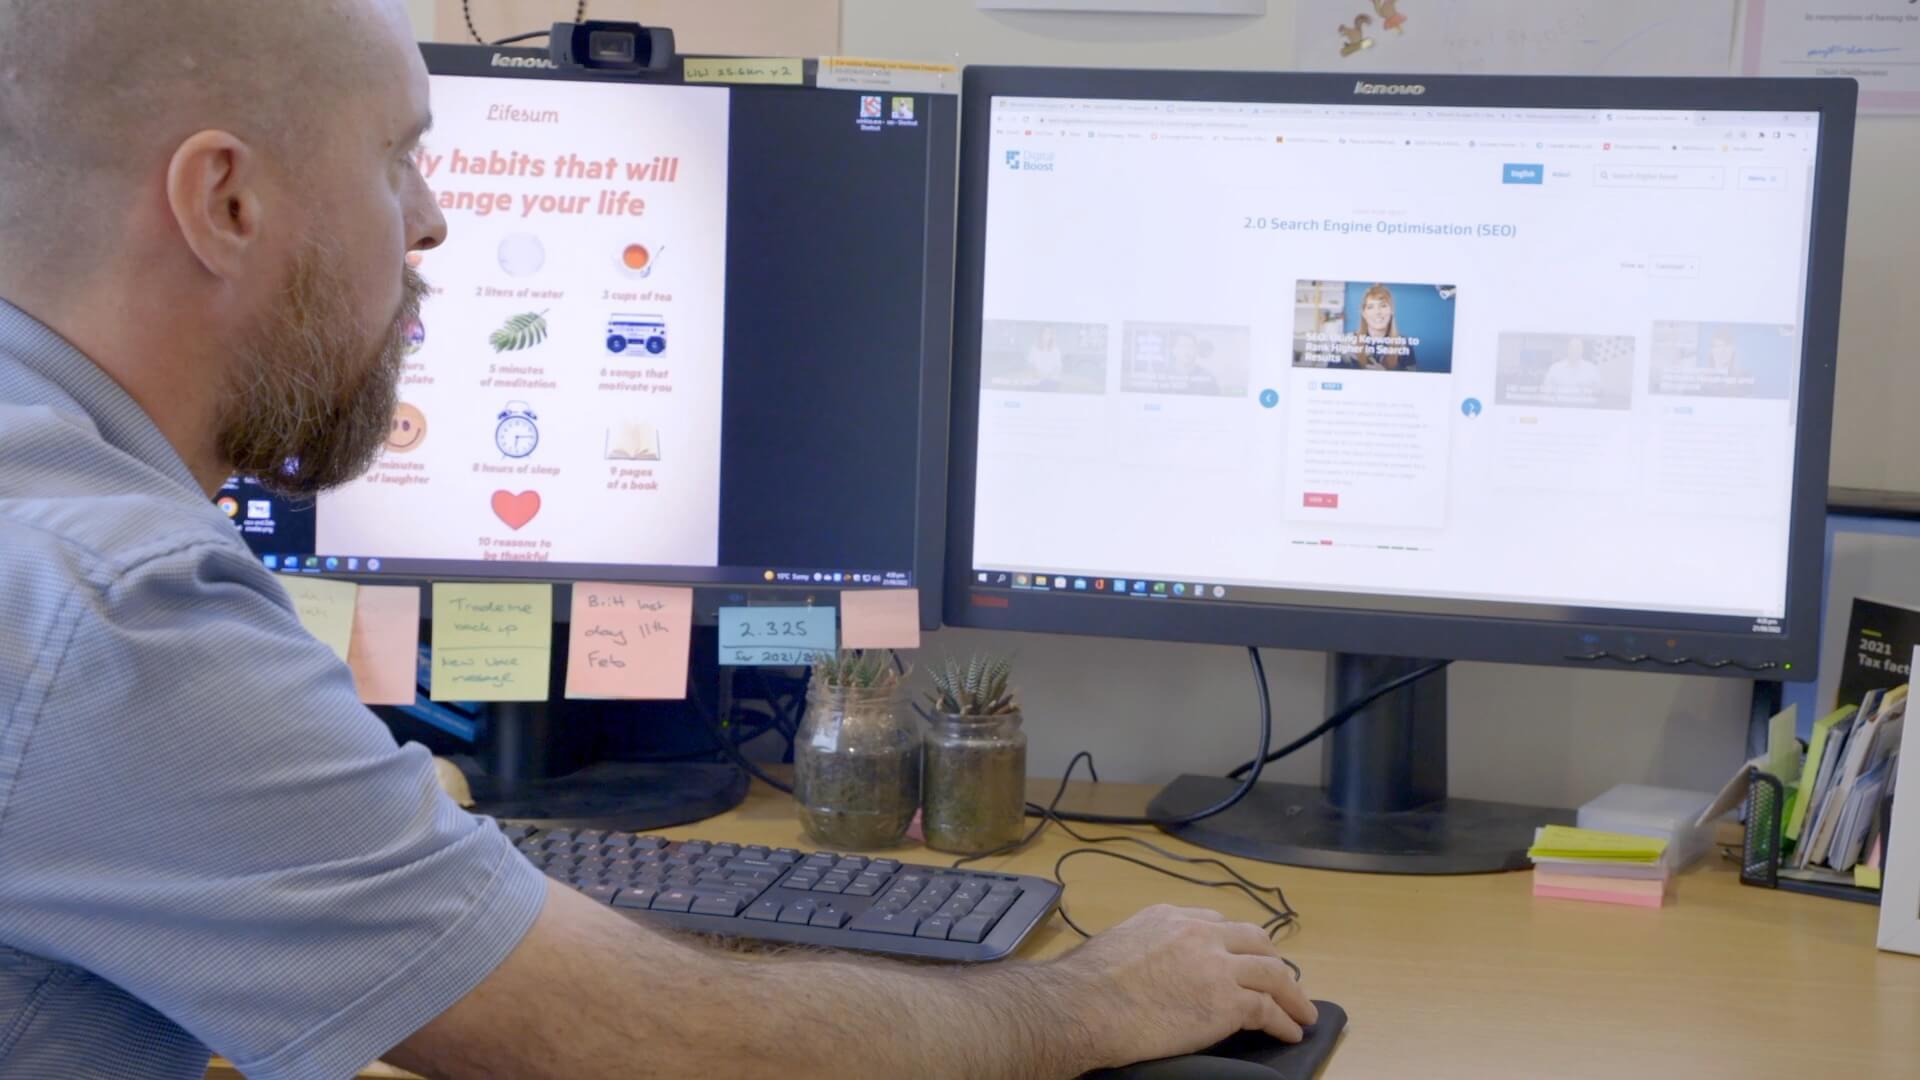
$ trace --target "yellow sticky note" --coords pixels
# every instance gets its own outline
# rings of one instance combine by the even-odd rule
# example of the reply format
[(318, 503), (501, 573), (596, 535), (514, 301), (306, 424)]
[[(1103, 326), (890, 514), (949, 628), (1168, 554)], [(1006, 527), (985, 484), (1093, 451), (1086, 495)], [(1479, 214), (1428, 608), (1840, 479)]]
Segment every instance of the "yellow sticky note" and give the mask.
[(958, 91), (961, 73), (956, 65), (926, 63), (850, 57), (822, 57), (817, 70), (816, 85), (823, 89), (933, 93), (952, 94)]
[(879, 589), (841, 592), (840, 600), (842, 633), (842, 647), (849, 649), (916, 649), (921, 645), (918, 589)]
[(1668, 845), (1664, 839), (1555, 825), (1549, 825), (1538, 830), (1534, 844), (1527, 854), (1534, 858), (1587, 859), (1598, 861), (1652, 863), (1658, 861)]
[(690, 83), (718, 83), (772, 85), (804, 85), (804, 61), (797, 58), (707, 58), (689, 57), (684, 59), (684, 81)]
[(574, 585), (565, 694), (568, 698), (656, 700), (678, 700), (686, 697), (690, 647), (693, 597), (690, 589), (594, 583)]
[(550, 585), (440, 584), (433, 586), (432, 701), (543, 701), (548, 697), (552, 636), (552, 589)]
[(373, 705), (412, 705), (416, 697), (420, 591), (417, 587), (362, 586), (358, 589), (353, 618), (352, 640), (347, 659), (362, 703)]
[(1867, 866), (1866, 864), (1857, 864), (1854, 869), (1854, 882), (1857, 887), (1877, 890), (1882, 888), (1882, 872), (1880, 868)]
[(348, 658), (354, 618), (355, 600), (358, 587), (354, 583), (288, 575), (280, 579), (292, 599), (300, 621), (311, 634), (331, 649), (343, 662)]
[(1797, 705), (1789, 705), (1786, 709), (1771, 718), (1769, 725), (1767, 760), (1767, 772), (1785, 784), (1791, 783), (1800, 774), (1802, 761), (1796, 735), (1797, 725)]

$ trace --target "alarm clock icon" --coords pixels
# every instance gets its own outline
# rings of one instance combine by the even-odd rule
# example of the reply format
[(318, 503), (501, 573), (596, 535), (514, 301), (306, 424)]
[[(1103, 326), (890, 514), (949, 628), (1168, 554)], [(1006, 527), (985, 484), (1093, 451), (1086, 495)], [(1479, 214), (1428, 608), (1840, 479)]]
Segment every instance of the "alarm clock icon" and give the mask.
[(508, 458), (518, 459), (527, 457), (537, 448), (539, 441), (538, 417), (527, 403), (520, 401), (512, 401), (499, 413), (495, 436), (496, 447)]

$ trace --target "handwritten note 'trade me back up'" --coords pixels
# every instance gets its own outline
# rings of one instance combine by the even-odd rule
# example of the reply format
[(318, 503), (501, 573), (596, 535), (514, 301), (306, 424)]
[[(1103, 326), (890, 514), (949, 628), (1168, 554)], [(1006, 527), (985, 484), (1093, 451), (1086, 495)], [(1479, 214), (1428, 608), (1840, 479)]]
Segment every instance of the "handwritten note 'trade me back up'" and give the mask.
[(552, 639), (552, 589), (550, 585), (435, 584), (434, 588), (431, 699), (443, 701), (545, 701), (548, 695)]
[(595, 583), (574, 585), (568, 670), (565, 691), (568, 698), (674, 700), (686, 697), (693, 597), (690, 589)]

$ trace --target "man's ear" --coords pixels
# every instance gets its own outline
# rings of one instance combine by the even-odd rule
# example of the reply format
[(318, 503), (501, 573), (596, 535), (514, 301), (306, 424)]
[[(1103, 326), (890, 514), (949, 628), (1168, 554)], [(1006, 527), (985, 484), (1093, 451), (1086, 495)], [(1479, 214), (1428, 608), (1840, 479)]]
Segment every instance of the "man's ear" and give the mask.
[(259, 191), (259, 157), (243, 140), (223, 131), (204, 131), (191, 136), (177, 148), (169, 163), (166, 185), (167, 201), (185, 243), (198, 261), (215, 277), (231, 280), (243, 275), (262, 237), (263, 207)]

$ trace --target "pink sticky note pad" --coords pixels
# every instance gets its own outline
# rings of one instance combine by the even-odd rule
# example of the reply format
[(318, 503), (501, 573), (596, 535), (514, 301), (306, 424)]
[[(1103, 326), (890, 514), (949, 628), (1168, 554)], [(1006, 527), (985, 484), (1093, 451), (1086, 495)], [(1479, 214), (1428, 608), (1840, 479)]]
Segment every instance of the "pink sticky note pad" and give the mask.
[(1650, 908), (1659, 908), (1665, 903), (1664, 896), (1647, 896), (1586, 889), (1559, 888), (1536, 883), (1532, 889), (1534, 897), (1584, 901)]
[(840, 598), (842, 634), (842, 647), (849, 649), (918, 649), (921, 643), (918, 589), (907, 588), (851, 591), (842, 592)]
[(357, 592), (348, 660), (362, 703), (373, 705), (412, 705), (416, 699), (418, 642), (420, 613), (420, 590), (416, 587), (361, 586)]
[(689, 661), (693, 596), (690, 589), (582, 582), (574, 586), (565, 696), (580, 699), (678, 700), (686, 697)]
[(1668, 881), (1662, 879), (1640, 880), (1587, 876), (1575, 873), (1553, 872), (1535, 869), (1533, 880), (1536, 888), (1542, 887), (1583, 892), (1614, 894), (1658, 898), (1663, 897), (1670, 889)]

